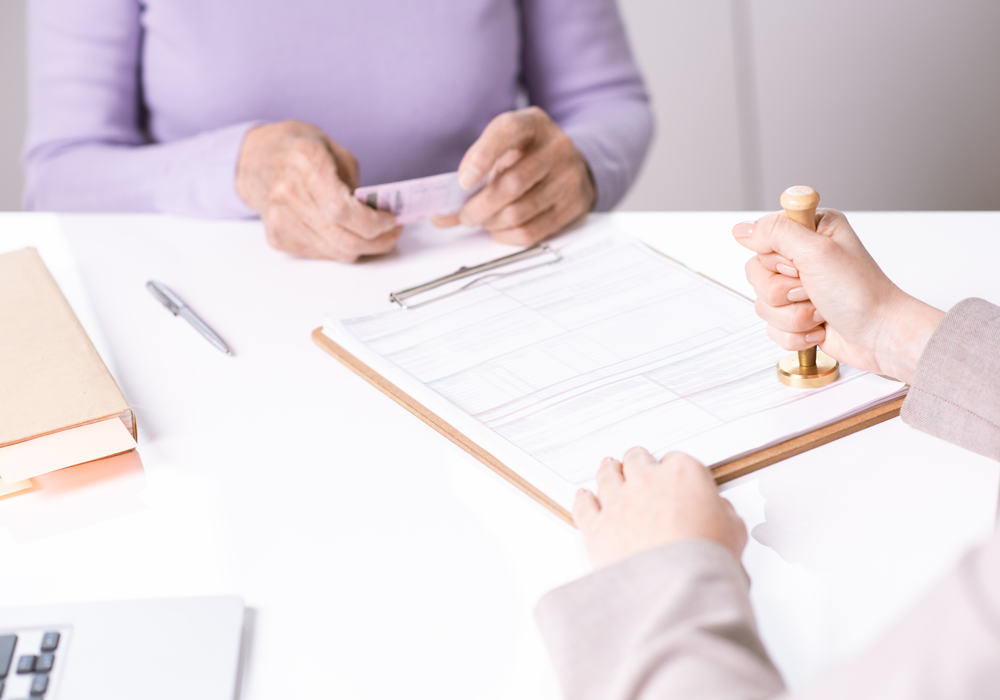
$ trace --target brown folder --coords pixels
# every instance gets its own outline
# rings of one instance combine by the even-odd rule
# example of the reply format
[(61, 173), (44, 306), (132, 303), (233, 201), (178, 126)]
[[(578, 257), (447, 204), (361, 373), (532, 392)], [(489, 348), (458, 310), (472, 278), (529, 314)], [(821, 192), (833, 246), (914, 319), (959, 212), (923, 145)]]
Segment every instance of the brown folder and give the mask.
[(137, 434), (134, 413), (36, 250), (30, 248), (0, 255), (0, 477), (9, 484), (42, 473), (134, 449)]
[[(423, 421), (568, 523), (574, 524), (570, 513), (495, 457), (325, 335), (319, 327), (311, 333), (316, 344)], [(897, 416), (904, 401), (900, 398), (855, 415), (809, 433), (761, 450), (753, 454), (714, 467), (712, 471), (717, 483), (723, 483)]]

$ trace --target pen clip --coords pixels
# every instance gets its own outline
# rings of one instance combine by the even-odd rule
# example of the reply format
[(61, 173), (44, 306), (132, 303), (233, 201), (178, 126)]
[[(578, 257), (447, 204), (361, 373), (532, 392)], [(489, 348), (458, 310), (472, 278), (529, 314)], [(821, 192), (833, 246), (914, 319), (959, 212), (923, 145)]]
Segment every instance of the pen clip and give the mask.
[(185, 305), (168, 289), (161, 283), (152, 280), (147, 282), (147, 287), (157, 300), (176, 316)]
[[(542, 244), (472, 267), (462, 267), (453, 273), (420, 285), (404, 290), (390, 293), (389, 299), (404, 309), (413, 309), (459, 293), (485, 280), (504, 277), (556, 263), (562, 259), (560, 252), (546, 244)], [(406, 300), (412, 297), (453, 282), (498, 268), (546, 254), (553, 256), (551, 260), (508, 272), (497, 272), (479, 277), (456, 289), (423, 302), (407, 304)]]

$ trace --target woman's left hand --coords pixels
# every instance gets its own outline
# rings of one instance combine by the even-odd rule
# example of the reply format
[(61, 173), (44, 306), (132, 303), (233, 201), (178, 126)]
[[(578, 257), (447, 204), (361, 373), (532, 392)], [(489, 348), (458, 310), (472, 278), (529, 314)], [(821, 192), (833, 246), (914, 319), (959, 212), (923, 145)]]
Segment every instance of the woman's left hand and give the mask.
[(603, 460), (597, 475), (598, 494), (582, 489), (577, 493), (573, 509), (574, 521), (582, 533), (588, 554), (595, 569), (606, 567), (644, 551), (682, 540), (701, 539), (713, 541), (728, 549), (738, 561), (747, 542), (746, 527), (729, 502), (720, 496), (710, 471), (688, 454), (673, 451), (658, 462), (644, 448), (634, 447), (625, 453), (623, 463), (609, 457)]
[(467, 151), (458, 169), (459, 184), (469, 190), (486, 178), (486, 186), (467, 202), (458, 215), (435, 220), (439, 226), (448, 226), (460, 223), (467, 226), (482, 226), (499, 242), (520, 245), (531, 245), (559, 231), (588, 213), (596, 201), (596, 191), (587, 162), (572, 141), (544, 111), (535, 106), (498, 115), (486, 128), (481, 136)]

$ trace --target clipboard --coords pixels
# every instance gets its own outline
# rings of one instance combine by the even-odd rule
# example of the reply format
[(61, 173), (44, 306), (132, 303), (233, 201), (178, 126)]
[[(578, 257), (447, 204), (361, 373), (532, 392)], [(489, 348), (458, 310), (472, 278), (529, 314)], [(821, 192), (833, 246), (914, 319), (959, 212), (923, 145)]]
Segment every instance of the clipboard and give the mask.
[[(312, 332), (312, 339), (317, 345), (431, 427), (570, 525), (574, 525), (571, 513), (457, 429), (324, 334), (321, 326)], [(717, 484), (724, 483), (898, 416), (905, 398), (898, 398), (823, 427), (738, 458), (714, 466), (711, 470)], [(407, 299), (481, 273), (491, 277), (514, 273), (497, 273), (492, 271), (505, 265), (531, 259), (543, 255), (550, 255), (549, 261), (537, 262), (517, 272), (558, 262), (561, 258), (555, 249), (542, 245), (471, 268), (464, 267), (452, 274), (412, 288), (389, 294), (390, 300), (403, 308), (413, 308), (459, 292), (474, 284), (477, 280), (428, 301), (407, 304)]]

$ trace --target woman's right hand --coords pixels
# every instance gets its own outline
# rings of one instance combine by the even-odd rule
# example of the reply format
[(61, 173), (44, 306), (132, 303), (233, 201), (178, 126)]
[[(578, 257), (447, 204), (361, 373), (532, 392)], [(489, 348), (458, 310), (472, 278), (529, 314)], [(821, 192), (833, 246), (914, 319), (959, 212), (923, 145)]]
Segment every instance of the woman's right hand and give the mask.
[(274, 247), (300, 257), (323, 258), (352, 262), (362, 256), (385, 253), (393, 249), (401, 231), (392, 213), (371, 209), (352, 195), (358, 184), (358, 164), (352, 154), (328, 138), (319, 128), (302, 122), (286, 121), (255, 127), (248, 132), (242, 145), (237, 172), (237, 191), (246, 203), (261, 214), (269, 243)]
[(735, 225), (733, 235), (741, 244), (758, 254), (747, 262), (746, 275), (757, 296), (756, 311), (768, 324), (768, 335), (786, 350), (802, 350), (818, 344), (826, 354), (857, 368), (910, 382), (921, 354), (943, 313), (901, 291), (880, 269), (840, 211), (823, 209), (817, 211), (816, 233), (775, 212), (755, 221)]

